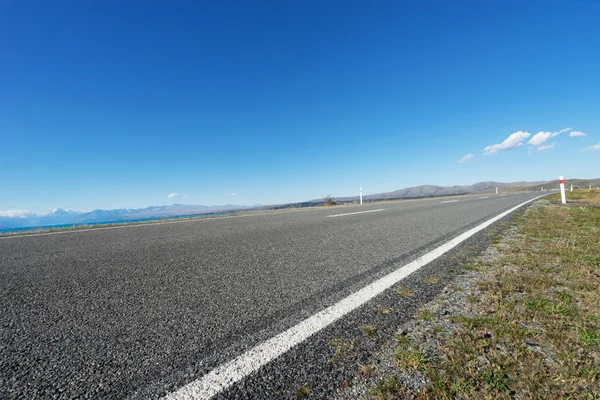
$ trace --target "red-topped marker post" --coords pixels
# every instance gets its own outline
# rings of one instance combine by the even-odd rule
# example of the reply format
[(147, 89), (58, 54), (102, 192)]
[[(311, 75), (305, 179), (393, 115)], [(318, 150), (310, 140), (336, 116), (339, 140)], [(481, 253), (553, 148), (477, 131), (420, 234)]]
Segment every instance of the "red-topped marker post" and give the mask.
[(559, 178), (561, 194), (561, 198), (562, 204), (566, 204), (565, 190), (564, 185), (564, 180), (563, 176), (560, 176)]

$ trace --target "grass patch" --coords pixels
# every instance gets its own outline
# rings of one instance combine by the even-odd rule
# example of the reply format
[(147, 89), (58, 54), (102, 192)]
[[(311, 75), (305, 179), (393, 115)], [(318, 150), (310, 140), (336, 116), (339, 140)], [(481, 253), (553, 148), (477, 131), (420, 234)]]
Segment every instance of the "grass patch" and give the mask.
[(428, 276), (423, 279), (423, 283), (430, 285), (439, 285), (441, 281), (440, 277), (434, 276)]
[(312, 392), (312, 388), (310, 386), (306, 385), (302, 385), (296, 389), (296, 397), (299, 399), (305, 399), (309, 397)]
[(422, 350), (411, 348), (401, 349), (395, 353), (394, 357), (397, 365), (401, 368), (405, 370), (426, 372), (428, 363), (431, 361), (431, 358)]
[(372, 390), (370, 394), (374, 399), (381, 400), (393, 400), (397, 399), (402, 394), (403, 388), (400, 383), (397, 377), (393, 375), (388, 375)]
[(412, 298), (415, 296), (413, 291), (408, 288), (409, 287), (401, 286), (397, 286), (395, 289), (395, 291), (400, 297), (405, 298)]
[(372, 325), (361, 325), (360, 328), (364, 335), (368, 337), (375, 337), (377, 332), (377, 330), (376, 326)]
[(427, 309), (423, 308), (422, 308), (417, 311), (417, 318), (424, 321), (429, 321), (433, 320), (433, 315), (431, 311)]
[(409, 344), (410, 343), (410, 339), (405, 335), (395, 335), (394, 339), (396, 343), (400, 346), (405, 346)]
[(479, 272), (483, 271), (483, 270), (482, 266), (476, 263), (470, 263), (462, 266), (463, 271), (467, 271), (471, 272), (471, 271), (475, 272)]
[(388, 307), (380, 307), (377, 311), (378, 314), (383, 315), (389, 315), (393, 314), (396, 310), (394, 308)]
[(335, 365), (337, 365), (345, 363), (352, 359), (356, 356), (357, 347), (355, 341), (348, 341), (341, 338), (335, 338), (328, 343), (333, 348), (334, 354), (330, 362)]

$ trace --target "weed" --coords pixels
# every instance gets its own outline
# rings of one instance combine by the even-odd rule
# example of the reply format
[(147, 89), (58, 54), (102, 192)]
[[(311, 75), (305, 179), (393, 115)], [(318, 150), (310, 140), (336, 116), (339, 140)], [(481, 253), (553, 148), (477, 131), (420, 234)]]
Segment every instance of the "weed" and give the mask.
[(418, 371), (425, 372), (427, 364), (432, 360), (424, 351), (411, 348), (406, 349), (402, 349), (396, 352), (394, 356), (397, 365), (401, 368), (407, 370)]
[(330, 362), (333, 364), (337, 364), (345, 362), (349, 360), (355, 356), (356, 346), (355, 341), (347, 341), (341, 338), (335, 338), (328, 343), (334, 350), (334, 354)]
[(388, 375), (371, 391), (370, 395), (378, 400), (392, 400), (397, 399), (399, 394), (403, 388), (400, 383), (398, 379), (395, 375)]
[(433, 315), (431, 311), (423, 308), (422, 308), (417, 311), (417, 315), (418, 319), (425, 321), (429, 321), (433, 320)]
[(492, 368), (484, 368), (482, 371), (482, 377), (484, 382), (494, 391), (503, 392), (509, 395), (511, 381), (508, 377), (506, 373), (498, 367)]
[(374, 366), (370, 364), (366, 364), (364, 365), (359, 365), (358, 370), (360, 374), (366, 377), (368, 377), (372, 376), (376, 369), (375, 366)]
[(389, 315), (393, 314), (396, 310), (394, 308), (388, 307), (380, 307), (377, 311), (378, 314), (383, 315)]
[(324, 201), (324, 206), (328, 207), (330, 206), (334, 206), (338, 204), (335, 200), (336, 199), (329, 194), (325, 196)]
[(395, 288), (395, 292), (401, 297), (406, 298), (413, 298), (414, 296), (414, 292), (407, 287), (403, 286), (398, 286)]
[(600, 346), (600, 330), (596, 329), (589, 328), (585, 328), (580, 330), (580, 340), (587, 344), (594, 344)]
[(301, 386), (297, 388), (296, 393), (297, 398), (300, 399), (305, 399), (309, 397), (312, 392), (312, 388), (310, 386), (306, 385), (301, 385)]
[(410, 339), (405, 335), (396, 335), (395, 334), (394, 339), (399, 346), (405, 346), (409, 344), (410, 343)]
[(439, 277), (435, 276), (428, 276), (423, 279), (423, 281), (424, 283), (430, 285), (439, 285), (441, 281), (441, 280)]
[(361, 325), (360, 328), (364, 335), (368, 337), (374, 337), (376, 336), (377, 328), (373, 325)]

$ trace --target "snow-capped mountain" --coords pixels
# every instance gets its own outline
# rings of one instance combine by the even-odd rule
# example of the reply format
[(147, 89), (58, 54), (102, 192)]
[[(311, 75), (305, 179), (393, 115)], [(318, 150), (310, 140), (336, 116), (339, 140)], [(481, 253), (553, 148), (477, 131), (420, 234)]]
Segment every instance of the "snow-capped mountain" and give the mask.
[(138, 209), (122, 209), (104, 210), (98, 209), (88, 212), (79, 212), (57, 208), (46, 214), (39, 214), (26, 210), (20, 210), (0, 211), (0, 229), (6, 229), (30, 227), (39, 227), (59, 225), (112, 222), (123, 222), (141, 219), (164, 218), (178, 216), (195, 215), (207, 213), (226, 211), (249, 208), (245, 206), (230, 205), (214, 206), (173, 204), (165, 206), (154, 206)]

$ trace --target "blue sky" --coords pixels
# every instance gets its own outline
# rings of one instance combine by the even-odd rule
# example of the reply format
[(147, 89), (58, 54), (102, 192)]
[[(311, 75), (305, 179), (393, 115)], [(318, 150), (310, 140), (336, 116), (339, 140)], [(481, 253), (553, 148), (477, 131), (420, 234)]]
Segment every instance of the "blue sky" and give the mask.
[[(600, 2), (592, 1), (308, 1), (59, 1), (0, 1), (0, 210), (26, 209), (44, 213), (56, 207), (85, 211), (97, 208), (127, 208), (174, 203), (203, 204), (269, 204), (357, 194), (360, 186), (367, 194), (422, 184), (469, 184), (484, 180), (511, 181), (600, 177), (600, 152), (591, 147), (600, 143), (600, 51)], [(533, 145), (528, 142), (540, 131), (550, 133), (538, 136)], [(464, 163), (457, 162), (469, 153), (475, 156)], [(504, 146), (485, 148), (502, 143), (518, 131)], [(574, 130), (586, 136), (568, 136)]]

